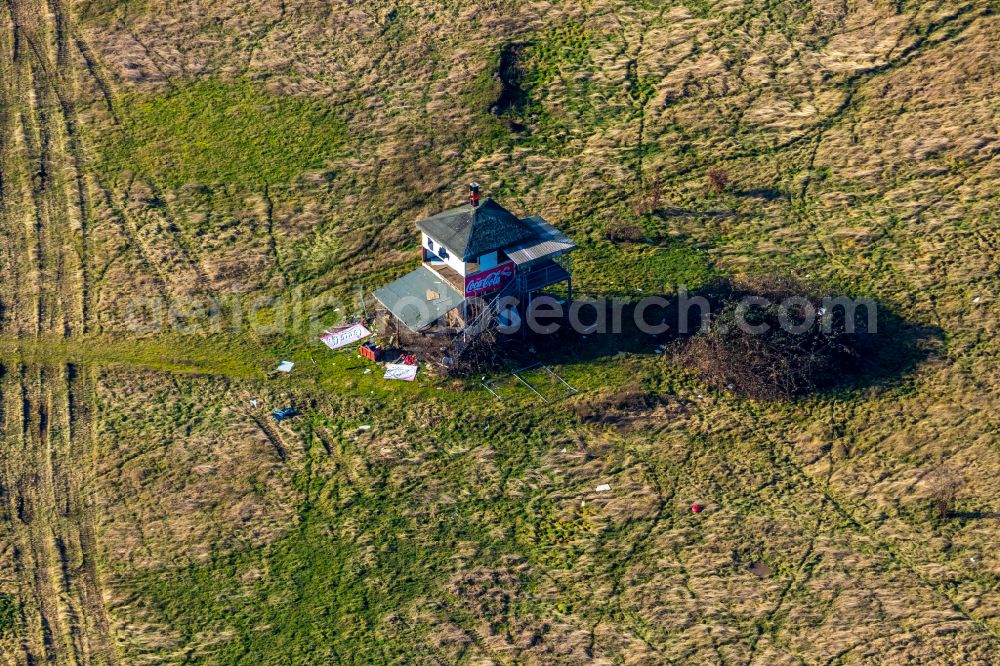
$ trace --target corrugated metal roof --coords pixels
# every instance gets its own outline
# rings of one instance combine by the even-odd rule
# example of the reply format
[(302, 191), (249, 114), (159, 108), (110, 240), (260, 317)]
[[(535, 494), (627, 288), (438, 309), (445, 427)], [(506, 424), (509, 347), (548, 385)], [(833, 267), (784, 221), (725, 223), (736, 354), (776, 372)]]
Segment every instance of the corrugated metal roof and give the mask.
[(575, 243), (553, 226), (537, 215), (521, 220), (535, 233), (535, 238), (526, 241), (505, 250), (507, 256), (519, 266), (533, 263), (548, 258), (552, 258), (566, 253), (576, 249)]
[[(429, 327), (448, 312), (462, 304), (465, 298), (445, 280), (428, 267), (423, 266), (396, 281), (374, 292), (375, 298), (409, 329), (416, 333)], [(437, 294), (439, 298), (427, 299), (429, 293)]]

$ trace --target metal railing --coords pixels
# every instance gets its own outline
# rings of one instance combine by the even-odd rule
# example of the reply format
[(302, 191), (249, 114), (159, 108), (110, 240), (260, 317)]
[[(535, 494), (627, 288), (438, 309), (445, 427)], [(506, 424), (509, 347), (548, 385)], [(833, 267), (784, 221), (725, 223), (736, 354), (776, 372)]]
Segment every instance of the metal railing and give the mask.
[(569, 278), (569, 274), (567, 270), (556, 262), (552, 261), (541, 268), (537, 268), (526, 272), (523, 277), (524, 282), (523, 287), (523, 291), (533, 291), (538, 290), (565, 280)]

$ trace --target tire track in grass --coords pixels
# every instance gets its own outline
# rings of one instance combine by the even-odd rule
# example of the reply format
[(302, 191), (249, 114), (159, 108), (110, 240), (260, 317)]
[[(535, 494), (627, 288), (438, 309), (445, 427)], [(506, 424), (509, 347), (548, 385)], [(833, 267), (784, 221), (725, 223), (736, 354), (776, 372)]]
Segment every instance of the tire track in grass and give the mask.
[[(53, 517), (52, 504), (44, 500), (52, 495), (53, 471), (48, 443), (50, 406), (45, 395), (44, 372), (19, 365), (16, 380), (4, 384), (5, 416), (3, 446), (5, 495), (9, 497), (11, 540), (14, 544), (13, 567), (18, 573), (22, 621), (24, 658), (28, 662), (75, 663), (75, 649), (63, 628), (65, 615), (59, 605), (60, 572), (51, 569), (52, 551), (57, 549), (51, 528)], [(3, 163), (3, 181), (18, 185), (5, 191), (4, 230), (14, 244), (13, 253), (27, 259), (17, 263), (17, 272), (30, 277), (19, 284), (15, 317), (18, 334), (37, 335), (51, 326), (49, 284), (46, 280), (46, 192), (51, 178), (46, 100), (40, 81), (45, 78), (39, 49), (36, 43), (40, 17), (27, 12), (13, 0), (4, 3), (11, 32), (5, 47), (12, 54), (3, 87), (4, 102), (18, 111), (7, 128), (13, 144)], [(28, 25), (35, 34), (28, 34)]]
[(75, 523), (80, 550), (80, 562), (78, 568), (81, 602), (86, 612), (88, 647), (93, 661), (112, 664), (118, 661), (114, 651), (109, 619), (104, 605), (97, 565), (98, 551), (96, 533), (95, 509), (90, 497), (84, 494), (83, 490), (90, 480), (83, 473), (91, 473), (96, 467), (90, 464), (95, 458), (94, 422), (93, 418), (95, 389), (90, 369), (68, 365), (66, 369), (67, 397), (66, 412), (70, 415), (69, 426), (72, 458), (83, 465), (77, 467), (82, 473), (72, 478), (69, 496), (79, 500), (79, 504), (75, 509), (76, 519)]
[(3, 508), (0, 514), (4, 519), (0, 526), (5, 548), (3, 559), (4, 569), (10, 571), (17, 586), (20, 631), (18, 643), (22, 663), (34, 663), (47, 657), (45, 637), (48, 633), (48, 626), (37, 612), (33, 588), (33, 562), (23, 526), (31, 515), (30, 501), (24, 495), (19, 484), (23, 468), (19, 456), (24, 449), (28, 410), (24, 406), (23, 367), (5, 367), (0, 378), (0, 402), (3, 406), (0, 443), (0, 485)]
[(14, 328), (18, 335), (38, 335), (42, 316), (40, 273), (41, 249), (37, 232), (40, 224), (36, 194), (38, 182), (44, 179), (45, 173), (40, 167), (32, 171), (31, 164), (38, 163), (36, 143), (31, 130), (35, 125), (35, 100), (32, 92), (30, 59), (32, 51), (22, 25), (23, 20), (13, 0), (6, 0), (4, 7), (11, 32), (5, 33), (4, 56), (9, 64), (4, 69), (3, 106), (10, 109), (9, 133), (4, 144), (3, 180), (5, 184), (3, 208), (4, 233), (11, 238), (12, 268), (20, 279), (13, 305)]
[(160, 297), (163, 301), (163, 306), (169, 310), (172, 306), (173, 302), (170, 292), (168, 278), (160, 268), (158, 262), (152, 259), (150, 252), (145, 243), (141, 242), (138, 235), (137, 226), (128, 211), (127, 201), (131, 187), (131, 181), (127, 184), (122, 196), (122, 203), (118, 205), (108, 202), (116, 214), (116, 218), (120, 224), (120, 228), (128, 243), (129, 247), (133, 248), (146, 273), (153, 278)]
[(284, 463), (287, 459), (287, 450), (279, 433), (269, 424), (263, 419), (259, 418), (253, 414), (247, 414), (266, 437), (275, 450), (280, 460)]
[(4, 399), (5, 405), (19, 405), (14, 417), (5, 422), (4, 452), (5, 466), (4, 484), (12, 507), (12, 537), (15, 542), (14, 565), (20, 580), (20, 601), (25, 610), (23, 643), (27, 662), (74, 663), (66, 656), (73, 653), (72, 647), (65, 639), (59, 603), (59, 590), (51, 568), (51, 531), (52, 513), (43, 500), (52, 493), (52, 469), (43, 434), (48, 431), (47, 411), (42, 403), (41, 386), (41, 373), (22, 366), (17, 370), (17, 379), (7, 383)]
[[(91, 408), (94, 392), (87, 373), (70, 365), (19, 366), (16, 377), (0, 382), (3, 407), (2, 477), (4, 508), (10, 519), (13, 569), (17, 572), (21, 613), (23, 663), (114, 663), (116, 659), (98, 578), (96, 534), (91, 507), (81, 493), (90, 468), (85, 461), (93, 455)], [(5, 269), (19, 278), (12, 320), (18, 335), (71, 337), (86, 332), (88, 316), (88, 204), (73, 96), (72, 25), (67, 7), (54, 0), (27, 2), (7, 0), (2, 8), (11, 31), (0, 38), (0, 48), (12, 55), (0, 88), (4, 102), (19, 111), (4, 118), (3, 133), (15, 141), (5, 152), (0, 179), (7, 186), (0, 220), (4, 232), (14, 241)]]
[[(820, 478), (812, 475), (795, 459), (795, 452), (788, 442), (791, 438), (784, 433), (781, 424), (769, 422), (767, 412), (752, 409), (747, 412), (740, 412), (738, 416), (759, 426), (765, 423), (771, 433), (783, 433), (783, 437), (773, 437), (774, 463), (788, 470), (788, 478), (796, 478), (802, 481), (804, 487), (818, 494), (829, 506), (829, 510), (847, 523), (855, 534), (865, 536), (880, 547), (888, 559), (905, 571), (909, 572), (922, 586), (933, 593), (953, 611), (978, 630), (996, 639), (1000, 639), (1000, 628), (990, 619), (983, 618), (973, 609), (966, 606), (958, 597), (958, 593), (948, 588), (947, 584), (936, 581), (921, 571), (912, 554), (901, 551), (897, 541), (879, 534), (878, 527), (858, 516), (851, 505), (837, 497), (834, 490)], [(748, 422), (743, 420), (743, 425), (753, 430)]]
[(116, 110), (113, 102), (114, 98), (112, 88), (102, 71), (92, 50), (87, 42), (78, 34), (74, 34), (73, 37), (75, 45), (82, 58), (89, 75), (91, 76), (101, 92), (109, 113), (116, 124), (121, 124), (121, 120)]

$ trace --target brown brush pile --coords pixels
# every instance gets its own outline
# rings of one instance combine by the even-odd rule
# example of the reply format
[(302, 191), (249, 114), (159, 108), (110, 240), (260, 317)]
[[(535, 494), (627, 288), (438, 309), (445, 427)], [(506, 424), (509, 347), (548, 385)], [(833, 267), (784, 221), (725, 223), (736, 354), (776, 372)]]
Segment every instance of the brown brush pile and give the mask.
[(732, 391), (759, 400), (786, 399), (837, 385), (859, 372), (874, 349), (875, 331), (868, 331), (866, 307), (860, 307), (851, 314), (845, 307), (830, 307), (831, 299), (842, 298), (835, 294), (823, 293), (816, 287), (789, 277), (754, 277), (733, 285), (730, 291), (715, 308), (702, 332), (690, 339), (680, 353), (681, 360), (694, 369), (713, 387)]

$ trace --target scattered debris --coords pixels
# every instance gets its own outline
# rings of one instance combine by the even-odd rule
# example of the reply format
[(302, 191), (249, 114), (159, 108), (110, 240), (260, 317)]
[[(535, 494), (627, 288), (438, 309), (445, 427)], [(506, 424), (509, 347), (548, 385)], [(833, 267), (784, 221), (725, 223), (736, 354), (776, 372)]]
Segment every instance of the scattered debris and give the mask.
[(285, 407), (287, 408), (278, 409), (272, 412), (272, 418), (278, 423), (298, 415), (297, 410), (293, 407)]
[(978, 304), (981, 302), (981, 298), (980, 296), (977, 296), (971, 300), (973, 304)]
[(692, 512), (696, 514), (702, 512), (704, 508), (702, 505), (695, 503), (697, 504), (693, 504), (691, 508)]
[(606, 492), (610, 492), (612, 487), (608, 484), (601, 484), (595, 488), (595, 491), (601, 493)]
[(278, 365), (277, 370), (278, 372), (289, 373), (291, 372), (295, 365), (295, 363), (290, 361), (283, 361)]
[(370, 425), (362, 425), (358, 427), (358, 430), (363, 431), (367, 431), (371, 429), (373, 427)]
[(252, 399), (251, 398), (250, 403), (253, 409), (258, 407), (258, 400), (256, 399)]
[(751, 562), (748, 567), (748, 571), (749, 571), (760, 578), (765, 578), (772, 573), (772, 568), (761, 562)]
[(364, 374), (366, 375), (371, 374), (372, 371), (371, 368), (366, 368), (363, 373)]

